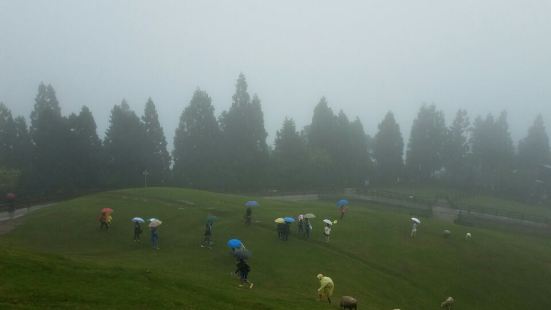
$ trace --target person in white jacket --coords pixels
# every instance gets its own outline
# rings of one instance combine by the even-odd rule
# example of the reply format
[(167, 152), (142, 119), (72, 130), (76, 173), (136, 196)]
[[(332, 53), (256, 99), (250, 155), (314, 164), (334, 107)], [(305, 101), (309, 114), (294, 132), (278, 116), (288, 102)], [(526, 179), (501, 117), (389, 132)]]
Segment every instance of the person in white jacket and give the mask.
[(413, 221), (410, 237), (413, 238), (415, 238), (417, 229), (417, 222)]
[(325, 241), (328, 242), (329, 242), (330, 238), (331, 230), (331, 225), (326, 223), (324, 228), (324, 232), (323, 233), (325, 237)]

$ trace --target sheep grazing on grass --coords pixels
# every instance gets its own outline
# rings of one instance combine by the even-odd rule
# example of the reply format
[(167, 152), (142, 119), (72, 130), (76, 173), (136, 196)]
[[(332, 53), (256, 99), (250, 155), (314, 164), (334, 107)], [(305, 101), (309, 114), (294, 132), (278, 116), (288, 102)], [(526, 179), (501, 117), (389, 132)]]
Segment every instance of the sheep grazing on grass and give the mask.
[(446, 230), (443, 231), (443, 237), (445, 238), (449, 238), (451, 234), (451, 231), (446, 229)]
[(447, 310), (451, 310), (454, 303), (454, 298), (450, 297), (449, 297), (441, 303), (441, 308), (445, 308)]
[(470, 240), (472, 236), (471, 233), (467, 232), (465, 236), (465, 238), (466, 240)]
[(357, 310), (357, 300), (354, 298), (350, 296), (343, 296), (341, 297), (340, 306), (342, 309)]

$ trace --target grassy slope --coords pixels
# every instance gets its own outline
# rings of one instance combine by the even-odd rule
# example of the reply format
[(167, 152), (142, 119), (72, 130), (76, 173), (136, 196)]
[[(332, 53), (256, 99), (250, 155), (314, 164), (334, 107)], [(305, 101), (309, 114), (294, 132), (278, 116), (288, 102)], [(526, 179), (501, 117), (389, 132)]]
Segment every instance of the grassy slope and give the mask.
[(411, 195), (424, 199), (431, 200), (448, 195), (453, 198), (459, 208), (493, 214), (497, 211), (499, 215), (515, 217), (519, 217), (523, 214), (529, 219), (533, 217), (544, 217), (551, 218), (551, 206), (537, 205), (519, 202), (502, 198), (486, 195), (478, 195), (459, 191), (443, 186), (419, 185), (415, 186), (411, 185), (400, 185), (402, 186), (384, 187), (378, 189), (380, 190)]
[[(85, 307), (152, 308), (223, 309), (329, 309), (333, 307), (315, 302), (316, 274), (322, 272), (332, 277), (336, 284), (335, 296), (352, 295), (359, 299), (363, 309), (437, 309), (439, 301), (450, 294), (458, 300), (458, 309), (551, 309), (551, 242), (544, 239), (469, 228), (474, 237), (469, 243), (461, 239), (467, 228), (426, 219), (420, 227), (417, 240), (410, 240), (408, 215), (354, 205), (344, 221), (335, 225), (331, 242), (327, 245), (321, 238), (321, 218), (337, 215), (335, 205), (321, 202), (289, 202), (261, 201), (262, 207), (254, 210), (253, 217), (258, 222), (249, 228), (242, 224), (244, 198), (189, 190), (158, 188), (154, 189), (111, 192), (77, 199), (33, 213), (12, 233), (0, 239), (0, 306), (43, 307)], [(273, 222), (274, 217), (297, 214), (312, 211), (320, 216), (314, 223), (313, 238), (307, 242), (293, 236), (287, 243), (277, 240)], [(240, 237), (253, 252), (251, 279), (256, 283), (253, 290), (238, 288), (236, 279), (229, 275), (235, 264), (224, 244), (229, 237)], [(150, 249), (145, 232), (143, 245), (132, 242), (132, 224), (128, 221), (132, 216), (157, 217), (165, 221), (160, 229), (161, 250), (157, 252)], [(199, 247), (205, 218), (210, 211), (221, 218), (215, 225), (214, 236), (217, 243), (212, 251)], [(112, 229), (109, 233), (99, 231), (96, 219), (99, 208), (110, 206), (115, 210)], [(444, 228), (452, 229), (453, 237), (447, 240), (440, 236)]]

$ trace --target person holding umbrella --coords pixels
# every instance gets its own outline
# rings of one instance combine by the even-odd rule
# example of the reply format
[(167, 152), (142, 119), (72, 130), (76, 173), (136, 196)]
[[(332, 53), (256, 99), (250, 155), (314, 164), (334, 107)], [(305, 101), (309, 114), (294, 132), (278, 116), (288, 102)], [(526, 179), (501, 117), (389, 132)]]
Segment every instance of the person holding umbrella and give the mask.
[(142, 218), (138, 217), (136, 217), (132, 219), (132, 222), (134, 222), (134, 241), (137, 242), (141, 241), (141, 234), (143, 231), (141, 226), (142, 225), (140, 224), (145, 222)]
[(304, 233), (304, 215), (300, 214), (298, 217), (298, 225), (297, 223), (298, 229), (298, 234), (303, 235)]
[(276, 228), (278, 236), (278, 239), (283, 240), (283, 238), (285, 227), (285, 220), (282, 218), (278, 218), (274, 221), (276, 224)]
[(283, 239), (281, 240), (287, 241), (290, 233), (290, 224), (295, 221), (295, 219), (291, 217), (285, 217), (284, 219), (283, 234)]
[(111, 214), (113, 211), (113, 209), (109, 208), (104, 208), (101, 210), (101, 214), (98, 220), (99, 220), (100, 224), (100, 230), (105, 229), (107, 232), (109, 229), (109, 225), (112, 219)]
[(343, 219), (345, 212), (346, 214), (347, 208), (346, 206), (349, 204), (349, 201), (345, 199), (342, 199), (337, 202), (337, 207), (339, 208), (340, 212), (340, 219)]
[(213, 221), (211, 221), (207, 220), (205, 227), (204, 238), (201, 244), (201, 247), (207, 247), (210, 249), (212, 245), (212, 229)]
[(331, 303), (331, 297), (333, 293), (334, 289), (334, 283), (332, 279), (322, 274), (318, 274), (317, 277), (320, 282), (320, 287), (318, 290), (318, 294), (320, 302), (324, 297), (327, 298), (328, 302)]
[(250, 271), (250, 267), (243, 258), (240, 258), (236, 266), (237, 268), (235, 272), (239, 277), (240, 278), (240, 282), (239, 287), (243, 287), (245, 284), (249, 284), (249, 288), (253, 288), (254, 284), (248, 280), (248, 275)]
[(312, 226), (310, 222), (310, 219), (312, 219), (316, 217), (315, 215), (311, 213), (308, 213), (304, 215), (304, 234), (306, 239), (309, 239), (311, 231), (312, 231)]
[(325, 223), (324, 230), (323, 235), (324, 233), (325, 241), (328, 242), (329, 242), (330, 238), (330, 236), (332, 228), (332, 222), (330, 220), (326, 219), (323, 222)]
[(105, 227), (105, 230), (108, 230), (109, 228), (107, 220), (107, 213), (103, 211), (98, 219), (100, 223), (100, 230), (103, 230)]
[(308, 218), (305, 217), (304, 222), (304, 235), (306, 239), (308, 239), (310, 238), (310, 234), (312, 230), (312, 226)]
[(341, 206), (340, 209), (340, 219), (344, 219), (343, 218), (347, 210), (347, 207), (345, 206)]
[(410, 235), (411, 238), (414, 239), (416, 235), (417, 227), (417, 225), (421, 223), (419, 219), (415, 218), (411, 218), (412, 222), (412, 227)]
[(246, 225), (250, 225), (252, 222), (252, 207), (258, 207), (259, 205), (257, 201), (247, 201), (245, 204), (246, 208), (247, 206), (246, 212), (244, 217), (245, 219), (245, 223)]
[(233, 253), (235, 257), (236, 250), (244, 249), (244, 246), (240, 239), (231, 239), (229, 241), (228, 239), (227, 245), (232, 251), (232, 255)]
[(162, 223), (161, 221), (155, 218), (151, 218), (150, 221), (149, 225), (151, 236), (151, 241), (153, 250), (154, 249), (159, 250), (159, 239), (158, 228)]

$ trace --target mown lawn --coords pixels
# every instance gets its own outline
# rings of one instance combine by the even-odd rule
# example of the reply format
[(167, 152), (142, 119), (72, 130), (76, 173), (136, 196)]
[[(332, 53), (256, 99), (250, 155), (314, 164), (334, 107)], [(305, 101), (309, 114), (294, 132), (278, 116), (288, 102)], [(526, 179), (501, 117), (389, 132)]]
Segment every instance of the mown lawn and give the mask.
[(531, 220), (539, 220), (545, 218), (551, 220), (551, 205), (541, 205), (525, 203), (504, 198), (494, 196), (464, 192), (444, 186), (422, 185), (401, 185), (397, 186), (376, 188), (376, 190), (383, 191), (400, 195), (412, 195), (417, 198), (429, 201), (434, 201), (440, 198), (446, 197), (450, 197), (457, 208), (496, 215), (518, 218), (525, 218)]
[[(548, 239), (459, 226), (424, 218), (415, 241), (409, 238), (409, 214), (361, 205), (352, 205), (344, 220), (334, 226), (331, 242), (325, 243), (321, 235), (323, 218), (338, 216), (334, 203), (324, 202), (282, 202), (258, 199), (262, 206), (253, 210), (254, 225), (248, 227), (243, 224), (244, 202), (253, 198), (171, 188), (150, 188), (110, 192), (80, 198), (31, 213), (15, 231), (0, 237), (0, 308), (117, 308), (140, 309), (168, 308), (189, 309), (335, 309), (340, 295), (351, 295), (360, 299), (360, 309), (439, 309), (439, 302), (451, 295), (458, 301), (455, 309), (551, 309), (551, 243)], [(277, 240), (273, 218), (294, 215), (311, 211), (317, 215), (311, 240), (303, 240), (294, 233), (288, 242)], [(253, 289), (239, 288), (233, 275), (234, 262), (224, 242), (232, 237), (239, 237), (252, 252), (250, 278), (256, 284)], [(132, 242), (132, 224), (129, 219), (135, 216), (162, 218), (159, 252), (150, 248), (146, 231), (141, 244)], [(331, 276), (336, 283), (334, 305), (316, 302), (317, 276), (320, 272)], [(220, 217), (214, 227), (215, 247), (211, 250), (200, 247), (205, 219), (209, 212)], [(100, 231), (96, 217), (103, 206), (115, 209), (113, 226), (109, 232)], [(442, 229), (451, 229), (452, 236), (449, 240), (442, 237)], [(466, 241), (461, 237), (468, 231), (474, 235), (472, 240)]]

